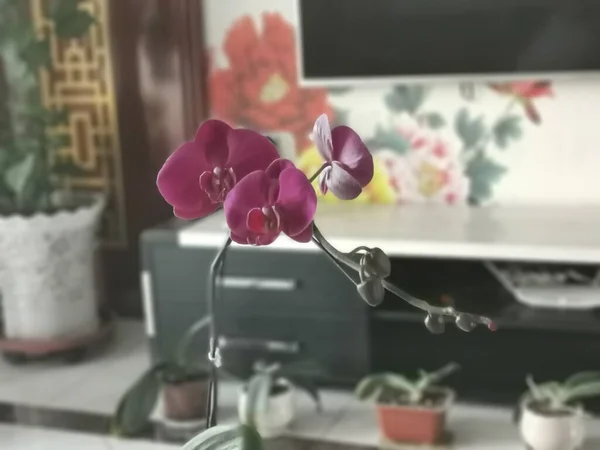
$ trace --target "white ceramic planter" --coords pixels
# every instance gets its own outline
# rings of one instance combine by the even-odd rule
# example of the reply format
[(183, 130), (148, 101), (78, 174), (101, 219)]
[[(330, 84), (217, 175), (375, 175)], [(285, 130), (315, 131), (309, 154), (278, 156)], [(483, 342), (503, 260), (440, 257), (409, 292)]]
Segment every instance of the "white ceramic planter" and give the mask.
[[(285, 391), (270, 397), (267, 406), (266, 411), (258, 414), (256, 418), (256, 425), (257, 429), (263, 438), (270, 438), (282, 435), (293, 420), (295, 415), (295, 392), (293, 387), (290, 383), (281, 380), (277, 382), (284, 384), (287, 388)], [(247, 395), (244, 388), (240, 388), (238, 402), (238, 413), (241, 423), (247, 423), (245, 412), (246, 411)]]
[(521, 435), (525, 443), (533, 450), (574, 450), (579, 449), (582, 445), (585, 437), (584, 418), (582, 412), (574, 412), (570, 414), (562, 416), (547, 416), (533, 410), (526, 405), (523, 405), (520, 423), (520, 429)]
[(86, 206), (53, 214), (38, 214), (26, 217), (16, 215), (0, 218), (0, 287), (4, 337), (11, 339), (34, 340), (46, 340), (94, 333), (99, 325), (94, 266), (96, 239), (95, 235), (103, 205), (102, 199), (97, 197)]

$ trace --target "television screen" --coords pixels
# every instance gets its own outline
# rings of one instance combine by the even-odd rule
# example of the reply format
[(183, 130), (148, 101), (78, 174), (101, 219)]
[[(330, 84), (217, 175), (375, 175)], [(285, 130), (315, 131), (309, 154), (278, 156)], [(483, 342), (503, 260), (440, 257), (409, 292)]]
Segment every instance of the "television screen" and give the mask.
[(385, 78), (460, 77), (468, 79), (474, 76), (514, 76), (558, 73), (589, 72), (600, 70), (600, 0), (298, 0), (299, 22), (299, 51), (301, 78), (305, 83), (372, 78)]

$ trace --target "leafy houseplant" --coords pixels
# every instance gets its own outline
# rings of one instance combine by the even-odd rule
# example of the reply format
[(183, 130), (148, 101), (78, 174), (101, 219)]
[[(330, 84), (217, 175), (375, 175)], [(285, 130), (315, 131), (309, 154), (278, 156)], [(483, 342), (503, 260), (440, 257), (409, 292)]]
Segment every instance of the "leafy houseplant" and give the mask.
[[(0, 133), (0, 280), (6, 337), (22, 339), (49, 339), (88, 332), (98, 326), (93, 281), (93, 266), (94, 236), (103, 203), (101, 197), (72, 192), (67, 189), (69, 176), (87, 174), (64, 150), (71, 144), (67, 132), (69, 112), (63, 105), (45, 106), (42, 100), (40, 76), (52, 70), (51, 32), (59, 42), (84, 38), (96, 19), (75, 0), (50, 0), (43, 3), (45, 17), (51, 25), (50, 29), (36, 30), (30, 17), (29, 2), (18, 0), (0, 0)], [(22, 313), (32, 309), (45, 320), (37, 320)]]
[(190, 345), (195, 335), (209, 324), (208, 319), (201, 319), (189, 328), (178, 343), (174, 355), (169, 360), (156, 363), (147, 369), (125, 393), (118, 404), (112, 420), (112, 430), (115, 434), (131, 436), (144, 431), (149, 424), (150, 416), (156, 405), (162, 387), (165, 419), (175, 421), (196, 421), (205, 418), (208, 387), (207, 383), (209, 371), (209, 365), (205, 362), (190, 358), (188, 354)]
[[(268, 364), (259, 361), (255, 366), (255, 373), (241, 389), (239, 397), (238, 408), (239, 417), (242, 424), (247, 425), (255, 425), (262, 437), (272, 437), (280, 435), (293, 420), (295, 412), (294, 397), (294, 392), (296, 388), (304, 390), (315, 402), (319, 411), (321, 408), (320, 397), (316, 386), (311, 380), (320, 370), (309, 362), (299, 362), (283, 365), (278, 363)], [(251, 406), (256, 404), (256, 411), (250, 411)]]
[(453, 363), (447, 365), (435, 372), (429, 373), (420, 370), (418, 377), (412, 380), (400, 374), (388, 373), (369, 375), (359, 382), (356, 388), (356, 396), (362, 400), (371, 400), (376, 402), (379, 422), (382, 433), (390, 441), (429, 444), (438, 443), (443, 436), (445, 429), (446, 412), (454, 399), (455, 393), (449, 389), (436, 386), (440, 381), (458, 369), (458, 365)]
[(540, 384), (536, 384), (530, 375), (526, 380), (529, 389), (522, 397), (520, 407), (520, 428), (523, 439), (532, 450), (573, 450), (581, 447), (585, 438), (584, 419), (583, 408), (577, 403), (584, 399), (600, 395), (600, 372), (581, 372), (568, 378), (562, 383), (552, 381)]

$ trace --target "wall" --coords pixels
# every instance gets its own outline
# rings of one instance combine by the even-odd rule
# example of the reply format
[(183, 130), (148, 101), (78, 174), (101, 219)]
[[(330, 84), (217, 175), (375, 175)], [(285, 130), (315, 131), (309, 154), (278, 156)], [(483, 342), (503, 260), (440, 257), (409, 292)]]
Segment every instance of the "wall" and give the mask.
[(296, 22), (293, 0), (207, 0), (205, 4), (205, 38), (210, 57), (209, 93), (213, 115), (231, 123), (264, 131), (285, 131), (293, 136), (297, 164), (309, 173), (320, 163), (309, 137), (315, 118), (325, 111), (336, 124), (346, 124), (356, 129), (368, 144), (376, 158), (376, 177), (359, 201), (392, 202), (432, 201), (453, 204), (468, 202), (479, 204), (500, 203), (600, 203), (600, 138), (596, 121), (600, 116), (600, 81), (592, 78), (557, 82), (538, 80), (477, 86), (475, 98), (467, 101), (460, 94), (458, 84), (399, 85), (344, 89), (302, 88), (297, 79), (294, 29)]

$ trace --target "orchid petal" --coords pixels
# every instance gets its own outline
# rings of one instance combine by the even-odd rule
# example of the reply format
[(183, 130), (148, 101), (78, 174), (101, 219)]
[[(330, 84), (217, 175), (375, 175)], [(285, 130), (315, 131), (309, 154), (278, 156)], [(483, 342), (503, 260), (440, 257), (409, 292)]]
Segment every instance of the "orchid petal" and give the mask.
[(175, 151), (167, 160), (159, 172), (157, 178), (157, 185), (160, 192), (167, 202), (184, 216), (193, 215), (195, 219), (202, 216), (195, 215), (208, 209), (211, 203), (199, 186), (199, 176), (204, 172), (212, 169), (206, 161), (201, 147), (195, 142), (186, 142)]
[(286, 169), (295, 167), (293, 162), (289, 160), (280, 158), (274, 161), (267, 167), (265, 171), (268, 177), (272, 179), (278, 179), (282, 171)]
[(212, 213), (216, 210), (218, 205), (208, 202), (189, 208), (184, 208), (174, 207), (173, 210), (175, 217), (185, 220), (192, 220), (205, 217)]
[(329, 190), (338, 198), (344, 200), (351, 200), (359, 196), (362, 191), (361, 185), (359, 183), (347, 170), (338, 163), (334, 161), (325, 182)]
[(281, 228), (283, 232), (289, 236), (295, 236), (302, 232), (313, 221), (317, 206), (317, 199), (316, 194), (305, 174), (293, 166), (282, 171), (279, 177), (279, 194), (275, 206), (281, 217)]
[(231, 130), (228, 134), (229, 157), (226, 163), (227, 166), (232, 168), (234, 172), (236, 180), (239, 181), (250, 173), (259, 170), (263, 171), (275, 160), (279, 158), (279, 154), (276, 147), (268, 138), (250, 130), (244, 129)]
[(327, 166), (320, 174), (318, 179), (319, 187), (323, 195), (327, 194), (328, 190), (327, 184), (327, 180), (329, 179), (332, 168), (331, 166)]
[(333, 154), (333, 160), (341, 163), (349, 174), (358, 181), (362, 188), (369, 184), (373, 177), (374, 169), (373, 158), (366, 146), (356, 132), (347, 126), (338, 126), (332, 132)]
[(298, 234), (290, 237), (297, 242), (306, 243), (311, 241), (313, 234), (313, 222), (311, 222), (305, 229)]
[(323, 114), (317, 118), (314, 125), (312, 138), (320, 154), (325, 161), (331, 162), (333, 157), (333, 145), (331, 128), (326, 114)]
[(199, 128), (194, 139), (195, 143), (202, 147), (207, 162), (212, 168), (217, 167), (224, 167), (229, 157), (228, 136), (233, 129), (224, 122), (217, 120), (206, 120)]
[(269, 186), (269, 180), (264, 171), (255, 171), (245, 177), (240, 181), (236, 185), (229, 193), (224, 203), (226, 222), (232, 233), (242, 238), (248, 237), (247, 221), (247, 217), (250, 210), (257, 208), (261, 208), (267, 204), (266, 194)]

